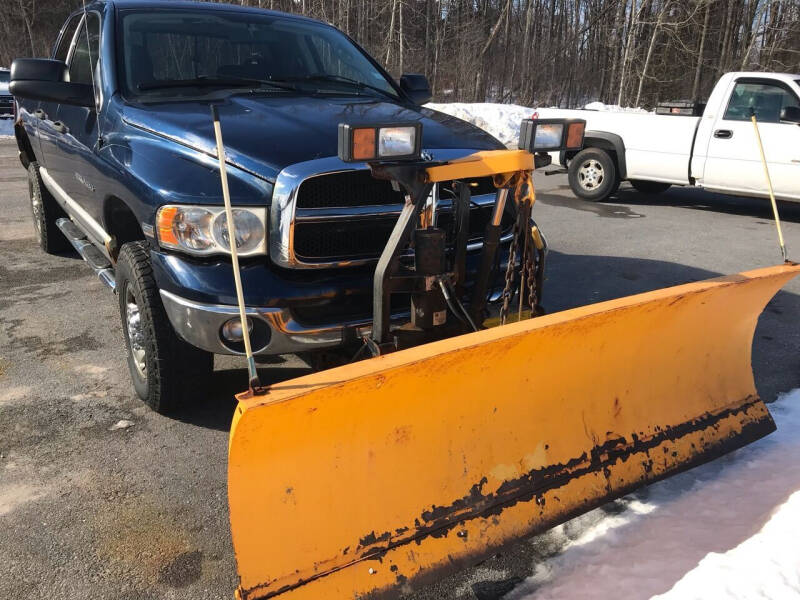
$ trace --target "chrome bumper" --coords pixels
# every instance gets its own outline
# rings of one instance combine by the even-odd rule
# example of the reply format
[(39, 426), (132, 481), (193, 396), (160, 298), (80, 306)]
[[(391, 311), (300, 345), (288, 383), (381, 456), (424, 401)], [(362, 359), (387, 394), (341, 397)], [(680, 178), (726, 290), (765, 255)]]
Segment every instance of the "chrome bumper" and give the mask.
[[(271, 333), (268, 343), (260, 348), (253, 348), (254, 354), (268, 355), (287, 354), (340, 346), (344, 343), (344, 330), (365, 328), (371, 325), (369, 321), (338, 323), (334, 325), (311, 328), (306, 327), (297, 322), (286, 308), (270, 308), (246, 307), (248, 317), (265, 322)], [(232, 350), (223, 344), (220, 338), (221, 327), (228, 320), (239, 315), (238, 307), (233, 305), (221, 305), (200, 303), (183, 298), (161, 289), (160, 294), (170, 322), (179, 336), (192, 345), (217, 354), (242, 354)]]

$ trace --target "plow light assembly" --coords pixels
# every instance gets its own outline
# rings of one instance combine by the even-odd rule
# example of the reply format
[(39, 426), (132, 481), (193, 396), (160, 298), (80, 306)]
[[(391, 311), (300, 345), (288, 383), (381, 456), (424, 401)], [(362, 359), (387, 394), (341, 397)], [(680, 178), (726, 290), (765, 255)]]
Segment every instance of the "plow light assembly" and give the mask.
[[(178, 250), (189, 254), (201, 256), (217, 254), (230, 254), (230, 240), (224, 208), (215, 206), (165, 205), (158, 210), (156, 218), (158, 240), (160, 247)], [(266, 208), (233, 208), (236, 245), (239, 256), (248, 256), (266, 253)]]
[(365, 162), (419, 159), (421, 154), (421, 140), (422, 126), (420, 122), (410, 123), (371, 125), (353, 125), (340, 122), (338, 130), (338, 155), (341, 160), (347, 162)]
[(524, 119), (521, 124), (519, 143), (519, 149), (526, 150), (532, 153), (566, 150), (582, 150), (586, 121), (581, 119)]

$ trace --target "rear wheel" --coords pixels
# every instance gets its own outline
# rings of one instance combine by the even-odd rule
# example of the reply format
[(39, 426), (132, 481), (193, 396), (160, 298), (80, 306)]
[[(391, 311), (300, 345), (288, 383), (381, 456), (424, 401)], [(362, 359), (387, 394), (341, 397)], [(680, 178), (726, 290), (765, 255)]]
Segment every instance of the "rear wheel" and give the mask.
[(570, 187), (575, 195), (585, 200), (596, 201), (605, 200), (615, 192), (619, 186), (619, 178), (614, 160), (609, 153), (599, 148), (587, 148), (578, 153), (569, 163), (568, 176)]
[(136, 391), (140, 398), (155, 411), (164, 414), (174, 411), (189, 400), (197, 401), (202, 399), (208, 387), (213, 369), (213, 354), (192, 346), (179, 338), (173, 329), (167, 316), (154, 280), (146, 242), (137, 241), (124, 244), (121, 248), (116, 268), (116, 285), (130, 374)]
[(631, 185), (638, 191), (641, 193), (650, 194), (658, 194), (668, 190), (672, 184), (659, 182), (642, 180), (630, 180)]
[(29, 193), (34, 226), (38, 242), (43, 251), (47, 253), (57, 253), (65, 250), (71, 246), (68, 241), (57, 227), (56, 220), (67, 216), (58, 204), (44, 184), (39, 173), (39, 166), (37, 162), (31, 162), (28, 167), (28, 175)]

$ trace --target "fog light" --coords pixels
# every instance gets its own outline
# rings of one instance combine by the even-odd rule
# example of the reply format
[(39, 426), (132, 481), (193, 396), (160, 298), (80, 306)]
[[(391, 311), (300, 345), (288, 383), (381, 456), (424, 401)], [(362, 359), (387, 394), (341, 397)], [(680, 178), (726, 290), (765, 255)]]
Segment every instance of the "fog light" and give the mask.
[[(233, 342), (239, 342), (243, 341), (243, 331), (240, 319), (236, 317), (225, 322), (222, 327), (222, 336), (227, 340)], [(247, 318), (248, 333), (252, 333), (253, 329), (253, 322), (248, 316)]]

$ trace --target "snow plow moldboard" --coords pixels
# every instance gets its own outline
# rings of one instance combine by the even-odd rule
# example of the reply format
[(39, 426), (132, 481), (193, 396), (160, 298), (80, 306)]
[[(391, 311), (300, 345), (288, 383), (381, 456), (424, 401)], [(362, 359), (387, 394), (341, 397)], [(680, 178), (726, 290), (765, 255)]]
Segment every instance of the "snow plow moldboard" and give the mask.
[(546, 529), (641, 486), (738, 448), (775, 430), (774, 422), (755, 390), (750, 362), (752, 338), (760, 311), (784, 283), (800, 272), (799, 265), (786, 264), (618, 299), (449, 339), (273, 385), (266, 396), (241, 396), (229, 438), (229, 499), (232, 534), (240, 579), (239, 598), (390, 598), (486, 557), (508, 542)]

